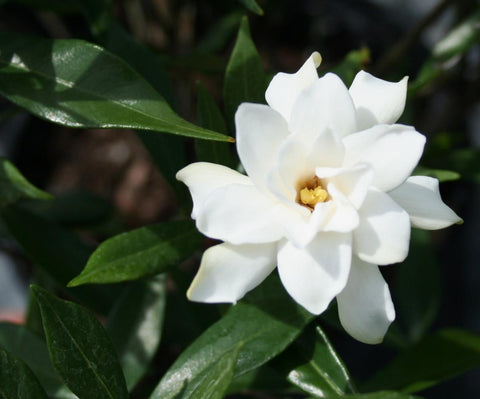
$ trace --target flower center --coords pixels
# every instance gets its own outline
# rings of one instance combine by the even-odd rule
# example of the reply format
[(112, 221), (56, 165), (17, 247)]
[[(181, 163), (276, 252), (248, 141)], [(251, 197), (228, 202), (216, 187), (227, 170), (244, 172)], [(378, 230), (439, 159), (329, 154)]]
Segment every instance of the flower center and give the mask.
[(329, 194), (327, 190), (322, 186), (319, 178), (315, 176), (309, 180), (301, 182), (297, 191), (297, 203), (305, 206), (312, 210), (318, 202), (326, 202), (329, 198)]

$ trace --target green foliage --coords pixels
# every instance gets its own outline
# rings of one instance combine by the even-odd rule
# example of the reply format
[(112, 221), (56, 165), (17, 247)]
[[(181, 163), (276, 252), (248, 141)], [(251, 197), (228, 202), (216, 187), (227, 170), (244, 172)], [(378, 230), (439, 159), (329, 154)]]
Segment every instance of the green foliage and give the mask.
[(107, 398), (116, 399), (128, 398), (126, 384), (113, 346), (105, 331), (99, 322), (92, 314), (85, 309), (73, 303), (59, 299), (38, 286), (32, 286), (32, 291), (40, 307), (49, 353), (53, 365), (68, 387), (77, 395), (82, 398), (89, 399)]
[(47, 399), (48, 397), (35, 376), (27, 366), (21, 361), (14, 357), (6, 351), (0, 348), (0, 395), (2, 398), (15, 399), (28, 399), (32, 398), (39, 399)]
[(91, 256), (81, 274), (69, 282), (68, 286), (73, 287), (88, 283), (111, 283), (137, 279), (165, 272), (168, 268), (177, 264), (192, 254), (194, 250), (198, 248), (201, 238), (191, 221), (179, 221), (173, 222), (159, 223), (155, 225), (147, 226), (115, 236), (101, 244)]
[(5, 65), (0, 71), (0, 92), (11, 101), (40, 117), (65, 126), (88, 128), (131, 128), (164, 132), (212, 140), (231, 141), (229, 137), (192, 125), (178, 116), (169, 106), (161, 95), (157, 92), (123, 61), (100, 47), (80, 40), (52, 40), (33, 38), (2, 32), (0, 36), (0, 64)]
[(258, 15), (263, 15), (264, 13), (263, 9), (259, 6), (255, 0), (237, 0), (245, 7), (252, 12)]

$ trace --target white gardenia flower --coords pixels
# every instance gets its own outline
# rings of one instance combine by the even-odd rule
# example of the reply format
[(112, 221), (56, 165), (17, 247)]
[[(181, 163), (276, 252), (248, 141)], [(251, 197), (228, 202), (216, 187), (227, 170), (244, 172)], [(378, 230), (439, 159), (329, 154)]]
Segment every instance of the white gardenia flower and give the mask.
[(237, 150), (247, 176), (221, 165), (201, 162), (189, 165), (178, 172), (177, 178), (189, 187), (194, 203), (192, 214), (198, 228), (205, 236), (224, 241), (205, 252), (198, 272), (187, 293), (188, 299), (201, 302), (235, 302), (263, 281), (276, 267), (284, 287), (294, 300), (313, 314), (320, 314), (337, 297), (340, 321), (347, 332), (358, 340), (367, 343), (380, 343), (395, 315), (389, 290), (377, 266), (402, 262), (408, 254), (411, 226), (427, 229), (440, 229), (462, 220), (441, 199), (436, 178), (410, 175), (422, 155), (426, 138), (412, 127), (395, 123), (404, 110), (407, 87), (407, 77), (396, 83), (381, 80), (363, 71), (358, 73), (348, 90), (339, 77), (331, 73), (319, 78), (316, 70), (321, 60), (320, 53), (314, 52), (296, 74), (279, 73), (272, 80), (266, 92), (267, 105), (242, 103), (236, 112)]

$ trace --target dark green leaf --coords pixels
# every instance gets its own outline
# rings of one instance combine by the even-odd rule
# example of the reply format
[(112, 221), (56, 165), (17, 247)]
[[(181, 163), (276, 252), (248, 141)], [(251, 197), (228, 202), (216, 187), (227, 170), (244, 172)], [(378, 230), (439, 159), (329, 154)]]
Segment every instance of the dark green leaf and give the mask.
[(43, 200), (47, 200), (53, 198), (50, 194), (38, 189), (28, 182), (25, 178), (11, 162), (4, 158), (0, 157), (0, 208), (15, 202), (23, 198), (31, 198)]
[(263, 9), (259, 6), (255, 0), (237, 0), (242, 4), (249, 10), (259, 15), (263, 15), (264, 13)]
[(241, 341), (237, 346), (230, 351), (223, 354), (213, 367), (207, 369), (202, 373), (196, 376), (194, 380), (190, 384), (194, 387), (192, 392), (187, 395), (182, 394), (178, 399), (222, 399), (233, 377), (238, 353), (242, 345)]
[(480, 366), (480, 335), (461, 330), (451, 329), (446, 329), (427, 337), (417, 344), (401, 353), (389, 364), (383, 368), (365, 384), (364, 389), (369, 390), (387, 389), (398, 390), (409, 393), (418, 391), (434, 385), (472, 369)]
[(348, 371), (331, 344), (323, 331), (318, 327), (307, 329), (294, 343), (288, 350), (292, 358), (300, 359), (300, 365), (289, 372), (287, 377), (289, 381), (307, 393), (320, 397), (326, 397), (329, 395), (343, 395), (350, 392), (355, 392)]
[(370, 62), (370, 51), (367, 47), (363, 47), (363, 48), (349, 52), (341, 62), (336, 66), (329, 71), (338, 75), (343, 81), (349, 87), (353, 81), (356, 74), (362, 69)]
[(114, 348), (105, 331), (101, 325), (89, 311), (71, 302), (61, 300), (50, 294), (45, 290), (37, 286), (32, 286), (32, 291), (40, 307), (49, 353), (53, 365), (70, 389), (82, 399), (94, 399), (103, 398), (117, 399), (128, 398), (125, 382)]
[(434, 167), (445, 168), (456, 171), (461, 175), (463, 179), (467, 179), (480, 184), (480, 151), (475, 148), (462, 148), (462, 149), (439, 151), (428, 155), (428, 164)]
[(81, 274), (73, 279), (68, 285), (72, 287), (87, 283), (112, 283), (136, 279), (161, 273), (185, 259), (197, 248), (202, 238), (191, 221), (178, 221), (174, 222), (164, 222), (140, 228), (112, 237), (101, 244), (92, 255)]
[[(376, 392), (360, 394), (342, 396), (342, 398), (349, 399), (422, 399), (418, 396), (414, 396), (398, 392), (388, 391), (379, 391), (381, 392)], [(334, 397), (328, 396), (327, 399), (335, 399), (339, 397)]]
[[(227, 131), (225, 121), (214, 99), (203, 85), (199, 82), (197, 82), (198, 101), (197, 106), (198, 122), (202, 127), (223, 133)], [(195, 146), (196, 154), (199, 161), (211, 162), (228, 166), (233, 166), (230, 144), (201, 140), (195, 140)]]
[(127, 384), (127, 388), (131, 390), (138, 382), (145, 373), (159, 345), (162, 332), (166, 298), (165, 276), (159, 276), (148, 281), (139, 281), (130, 285), (116, 303), (109, 316), (107, 324), (107, 330), (117, 351)]
[[(10, 233), (22, 248), (25, 253), (35, 264), (39, 266), (58, 284), (63, 287), (74, 277), (80, 273), (92, 252), (92, 248), (84, 243), (73, 233), (16, 205), (5, 208), (1, 214)], [(109, 311), (111, 304), (118, 294), (119, 287), (97, 287), (81, 287), (68, 290), (69, 295), (82, 301), (100, 313), (105, 313)]]
[(409, 255), (403, 263), (397, 266), (396, 273), (394, 295), (394, 302), (398, 311), (398, 321), (403, 328), (410, 342), (417, 342), (426, 332), (433, 322), (439, 310), (441, 297), (440, 280), (438, 265), (432, 245), (430, 233), (423, 230), (413, 229), (411, 235)]
[(242, 102), (265, 103), (266, 78), (261, 59), (255, 46), (251, 38), (248, 20), (245, 16), (241, 23), (235, 45), (233, 50), (225, 72), (224, 95), (225, 109), (227, 120), (232, 129), (234, 116), (237, 108)]
[(41, 338), (34, 334), (24, 327), (7, 323), (0, 323), (0, 346), (7, 350), (16, 357), (26, 363), (36, 376), (50, 397), (61, 399), (72, 399), (76, 397), (63, 383), (59, 376), (53, 368), (50, 362), (48, 351), (45, 343)]
[(211, 27), (197, 46), (196, 51), (199, 53), (219, 53), (233, 37), (237, 31), (243, 14), (236, 11), (222, 17), (215, 23)]
[(6, 399), (49, 399), (35, 376), (28, 367), (21, 360), (17, 359), (5, 350), (0, 347), (0, 397)]
[(421, 166), (417, 166), (411, 175), (419, 175), (432, 177), (437, 178), (440, 182), (453, 181), (460, 179), (460, 174), (456, 172), (448, 170), (437, 169), (433, 169)]
[(79, 40), (50, 40), (27, 37), (11, 33), (1, 32), (0, 37), (0, 92), (10, 100), (42, 118), (67, 126), (89, 128), (131, 128), (164, 132), (212, 140), (228, 141), (232, 139), (227, 136), (198, 127), (180, 118), (169, 106), (161, 95), (155, 90), (122, 60), (98, 46)]
[(190, 384), (196, 377), (217, 364), (220, 359), (242, 342), (235, 368), (235, 376), (241, 375), (260, 366), (284, 350), (300, 333), (303, 328), (314, 317), (299, 306), (287, 295), (277, 276), (271, 276), (243, 300), (230, 308), (222, 318), (208, 329), (181, 354), (162, 379), (150, 399), (162, 399), (177, 398), (179, 392), (188, 397), (195, 387)]

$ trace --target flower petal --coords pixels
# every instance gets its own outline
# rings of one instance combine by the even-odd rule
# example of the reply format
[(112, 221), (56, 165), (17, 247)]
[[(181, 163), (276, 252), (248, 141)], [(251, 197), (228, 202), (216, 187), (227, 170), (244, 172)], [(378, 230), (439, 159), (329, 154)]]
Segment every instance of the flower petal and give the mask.
[(293, 105), (301, 91), (315, 82), (318, 78), (317, 69), (321, 62), (321, 57), (318, 52), (314, 52), (297, 72), (293, 74), (279, 73), (274, 76), (267, 89), (265, 95), (267, 103), (274, 109), (280, 113), (289, 122), (290, 116)]
[(239, 184), (254, 185), (247, 176), (241, 174), (236, 171), (224, 166), (216, 164), (204, 162), (198, 162), (189, 165), (177, 172), (176, 179), (186, 184), (190, 190), (193, 202), (192, 218), (196, 219), (199, 209), (207, 197), (216, 189), (223, 186), (231, 184)]
[(271, 272), (275, 268), (276, 262), (275, 256), (277, 247), (276, 243), (255, 245), (234, 245), (223, 243), (207, 249), (202, 258), (200, 268), (187, 292), (187, 297), (193, 301), (211, 303), (234, 303), (262, 282)]
[(371, 127), (377, 124), (392, 124), (396, 122), (403, 113), (406, 101), (408, 77), (404, 77), (400, 82), (389, 82), (375, 77), (364, 71), (360, 71), (356, 76), (349, 90), (351, 96), (355, 105), (357, 116), (358, 130), (363, 130)]
[(280, 114), (271, 108), (265, 105), (248, 103), (242, 103), (239, 107), (235, 115), (237, 150), (242, 164), (248, 175), (259, 188), (267, 192), (265, 184), (266, 175), (275, 163), (279, 146), (289, 134), (287, 124)]
[(255, 187), (251, 185), (232, 184), (217, 189), (206, 198), (198, 212), (196, 223), (199, 230), (207, 236), (234, 244), (253, 244), (277, 241), (282, 237), (282, 230), (276, 222), (271, 211), (275, 204)]
[(349, 278), (346, 286), (342, 292), (337, 296), (338, 310), (340, 321), (345, 330), (355, 339), (368, 344), (376, 344), (381, 343), (388, 328), (395, 318), (395, 311), (391, 298), (389, 289), (380, 272), (378, 266), (364, 262), (353, 256)]
[(331, 301), (345, 286), (350, 268), (351, 258), (351, 234), (329, 233), (319, 233), (305, 249), (298, 249), (290, 242), (284, 241), (278, 253), (278, 269), (281, 280), (286, 290), (294, 300), (310, 312), (314, 314), (320, 314), (326, 309)]
[(319, 79), (305, 90), (301, 92), (293, 107), (289, 126), (292, 133), (299, 133), (312, 142), (318, 134), (330, 128), (338, 137), (342, 137), (356, 131), (356, 113), (354, 105), (347, 88), (338, 76), (328, 72), (325, 76)]
[(372, 184), (381, 191), (389, 191), (397, 187), (407, 179), (417, 164), (422, 154), (425, 143), (425, 136), (419, 133), (409, 126), (399, 125), (378, 125), (374, 127), (351, 135), (343, 139), (346, 150), (344, 162), (344, 167), (351, 167), (358, 163), (366, 163), (372, 166), (373, 172), (373, 179)]
[(439, 190), (439, 183), (437, 179), (424, 176), (412, 176), (404, 183), (388, 193), (400, 206), (408, 212), (413, 227), (431, 230), (441, 229), (462, 221), (460, 217), (442, 201)]
[(353, 234), (353, 246), (354, 254), (364, 261), (380, 265), (392, 264), (403, 261), (407, 256), (409, 247), (410, 231), (411, 227), (408, 214), (385, 193), (374, 189), (370, 189), (359, 212), (361, 222)]

